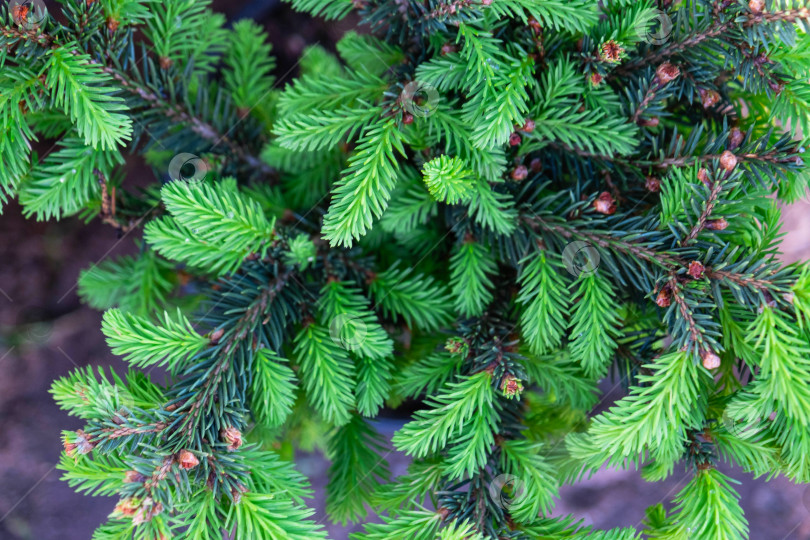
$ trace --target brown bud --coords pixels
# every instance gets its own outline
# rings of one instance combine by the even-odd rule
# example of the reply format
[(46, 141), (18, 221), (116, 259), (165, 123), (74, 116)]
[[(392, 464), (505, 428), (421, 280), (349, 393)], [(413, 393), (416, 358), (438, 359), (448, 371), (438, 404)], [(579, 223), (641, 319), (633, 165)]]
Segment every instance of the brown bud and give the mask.
[(481, 0), (481, 4), (485, 6), (488, 6), (492, 4), (492, 0)]
[(509, 140), (509, 144), (512, 146), (518, 146), (521, 142), (521, 137), (518, 133), (514, 132), (510, 135)]
[(691, 261), (688, 270), (688, 274), (694, 279), (699, 279), (703, 277), (705, 269), (704, 265), (698, 261)]
[(519, 165), (513, 169), (510, 175), (513, 180), (518, 181), (522, 181), (528, 176), (528, 172), (527, 168), (523, 165)]
[(661, 84), (666, 84), (676, 79), (680, 75), (680, 71), (678, 67), (668, 62), (665, 62), (658, 67), (656, 71), (656, 75), (658, 79)]
[(137, 498), (129, 497), (119, 501), (114, 508), (114, 512), (120, 513), (125, 516), (130, 516), (134, 515), (140, 506), (140, 502)]
[(735, 149), (741, 145), (744, 139), (744, 135), (740, 129), (734, 126), (730, 131), (728, 142), (729, 149)]
[(188, 470), (193, 468), (199, 465), (199, 460), (191, 451), (184, 449), (177, 454), (177, 460), (181, 468)]
[(441, 48), (441, 55), (446, 55), (455, 52), (457, 52), (458, 48), (453, 44), (449, 43), (445, 43)]
[(713, 370), (717, 368), (721, 365), (721, 360), (719, 356), (712, 351), (707, 349), (701, 352), (702, 363), (705, 368), (709, 370)]
[(535, 124), (534, 120), (530, 119), (526, 119), (522, 127), (521, 126), (521, 131), (528, 132), (532, 132), (535, 128)]
[(737, 158), (731, 151), (725, 150), (720, 158), (720, 164), (726, 171), (730, 172), (736, 167), (737, 163)]
[(653, 193), (660, 192), (661, 186), (661, 180), (658, 178), (650, 176), (647, 176), (645, 180), (645, 188), (649, 191)]
[(407, 113), (404, 113), (402, 118), (403, 122), (405, 125), (409, 125), (413, 123), (414, 119), (413, 115), (409, 113), (405, 112)]
[(537, 173), (542, 171), (543, 170), (543, 166), (542, 162), (540, 158), (533, 158), (530, 163), (530, 167), (531, 171)]
[(597, 87), (603, 80), (603, 76), (596, 72), (592, 72), (589, 78), (589, 79), (592, 86)]
[(702, 104), (705, 109), (709, 109), (720, 101), (720, 95), (717, 91), (709, 89), (700, 89), (699, 92)]
[(658, 306), (663, 308), (670, 306), (671, 302), (671, 292), (668, 287), (663, 287), (659, 292), (657, 296), (655, 301)]
[(137, 471), (133, 470), (125, 471), (124, 483), (142, 483), (145, 481), (146, 477)]
[(501, 389), (504, 395), (509, 398), (514, 397), (519, 397), (520, 393), (524, 390), (521, 380), (509, 374), (503, 381), (501, 385)]
[(644, 127), (655, 127), (659, 125), (660, 121), (658, 117), (654, 117), (646, 119), (640, 117), (637, 124)]
[(709, 220), (705, 223), (704, 228), (708, 230), (718, 230), (716, 231), (725, 230), (728, 226), (728, 221), (724, 218), (718, 218), (720, 219)]
[(765, 9), (765, 4), (764, 0), (749, 0), (748, 6), (750, 11), (755, 14), (761, 13)]
[(593, 204), (594, 209), (598, 212), (607, 215), (611, 215), (615, 213), (616, 209), (616, 202), (612, 195), (608, 192), (602, 192), (595, 200)]
[(222, 337), (224, 334), (224, 329), (222, 328), (216, 328), (210, 335), (209, 340), (211, 344), (216, 345)]
[(529, 17), (528, 21), (527, 21), (529, 25), (535, 33), (539, 33), (542, 29), (542, 28), (541, 24), (537, 21), (537, 19), (533, 17)]
[(77, 430), (76, 432), (65, 435), (63, 442), (63, 446), (66, 453), (69, 457), (73, 457), (90, 453), (96, 445), (94, 444), (83, 430)]
[(118, 29), (120, 22), (112, 17), (108, 17), (106, 23), (107, 23), (107, 27), (110, 32), (114, 32)]
[(173, 64), (173, 60), (167, 57), (160, 57), (159, 60), (159, 64), (160, 68), (166, 70), (170, 68)]
[(234, 451), (238, 449), (243, 443), (242, 435), (240, 431), (232, 426), (230, 426), (221, 430), (220, 435), (224, 441), (228, 443), (227, 449), (230, 451)]
[(601, 46), (601, 60), (611, 63), (617, 63), (621, 60), (621, 56), (624, 52), (624, 49), (614, 40), (608, 40)]
[(708, 170), (704, 168), (700, 168), (697, 174), (697, 178), (707, 187), (711, 188), (711, 182), (709, 176)]

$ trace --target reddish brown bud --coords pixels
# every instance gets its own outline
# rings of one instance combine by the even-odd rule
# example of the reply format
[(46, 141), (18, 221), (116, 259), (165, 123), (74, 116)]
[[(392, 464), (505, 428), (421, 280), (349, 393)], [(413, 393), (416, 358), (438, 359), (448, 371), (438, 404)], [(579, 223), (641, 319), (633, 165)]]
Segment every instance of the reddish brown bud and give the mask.
[(124, 483), (142, 483), (145, 481), (146, 477), (137, 471), (133, 470), (125, 471)]
[(108, 17), (107, 21), (107, 27), (110, 32), (114, 32), (118, 29), (120, 22), (112, 17)]
[(705, 269), (704, 265), (698, 261), (691, 261), (688, 270), (688, 274), (694, 279), (699, 279), (703, 277)]
[(720, 158), (720, 165), (728, 172), (732, 171), (736, 167), (737, 163), (737, 158), (731, 151), (725, 150)]
[(513, 180), (517, 181), (521, 181), (525, 179), (528, 175), (528, 169), (523, 165), (519, 165), (513, 169), (510, 175)]
[(160, 57), (159, 60), (159, 64), (160, 68), (166, 70), (170, 68), (173, 64), (173, 60), (167, 57)]
[(728, 227), (728, 221), (724, 218), (720, 218), (713, 220), (708, 220), (705, 225), (704, 228), (708, 230), (715, 230), (719, 231), (724, 230)]
[(701, 355), (702, 363), (705, 368), (709, 370), (713, 370), (717, 368), (721, 365), (721, 360), (719, 356), (709, 349), (702, 351)]
[(649, 191), (653, 193), (660, 192), (661, 186), (661, 180), (658, 178), (650, 176), (647, 176), (645, 180), (645, 188)]
[(663, 308), (665, 307), (669, 307), (671, 303), (671, 292), (668, 287), (663, 287), (659, 292), (657, 296), (655, 301), (658, 306)]
[(621, 56), (624, 52), (624, 49), (614, 40), (608, 40), (601, 46), (601, 59), (610, 63), (617, 63), (621, 60)]
[(222, 328), (216, 328), (210, 335), (209, 340), (211, 344), (216, 345), (224, 334), (224, 329)]
[(518, 146), (521, 142), (521, 137), (518, 133), (514, 132), (510, 135), (509, 140), (509, 144), (512, 146)]
[(234, 451), (238, 449), (243, 443), (242, 435), (240, 431), (232, 426), (230, 426), (221, 430), (220, 435), (224, 441), (228, 443), (227, 449), (230, 451)]
[(729, 149), (735, 149), (741, 145), (744, 139), (744, 135), (739, 128), (735, 127), (730, 130), (728, 142)]
[(96, 445), (94, 444), (83, 430), (77, 430), (76, 432), (68, 433), (63, 437), (63, 446), (66, 453), (69, 457), (73, 457), (90, 453)]
[(540, 158), (533, 158), (530, 163), (530, 167), (531, 171), (537, 173), (542, 171), (543, 170), (543, 166), (542, 162)]
[(441, 55), (445, 55), (459, 51), (458, 50), (458, 48), (453, 44), (449, 43), (445, 43), (441, 48)]
[(124, 516), (130, 516), (134, 515), (140, 506), (140, 502), (137, 498), (129, 497), (119, 501), (114, 508), (114, 512), (120, 513)]
[(199, 465), (199, 460), (191, 451), (184, 449), (177, 454), (177, 460), (182, 469), (191, 469)]
[(409, 125), (413, 123), (414, 119), (413, 115), (409, 113), (405, 112), (407, 113), (404, 113), (402, 118), (404, 124)]
[(668, 62), (662, 64), (658, 67), (656, 71), (656, 75), (658, 79), (661, 84), (666, 84), (674, 80), (679, 77), (680, 71), (678, 67)]
[(528, 132), (532, 132), (535, 128), (536, 125), (533, 119), (526, 119), (521, 129), (521, 131)]
[(638, 125), (645, 127), (654, 127), (658, 126), (660, 122), (659, 118), (655, 117), (654, 117), (646, 119), (642, 118), (641, 118), (637, 121)]
[(750, 11), (755, 14), (761, 13), (765, 9), (765, 4), (764, 0), (749, 0), (748, 6)]
[(541, 24), (537, 21), (537, 19), (533, 17), (529, 17), (528, 21), (527, 21), (529, 25), (535, 33), (541, 32), (542, 28)]
[(611, 215), (615, 213), (616, 209), (616, 202), (612, 195), (608, 192), (602, 192), (595, 200), (593, 204), (594, 209), (598, 212), (607, 215)]
[(603, 76), (596, 72), (592, 72), (589, 78), (589, 79), (592, 86), (597, 87), (603, 80)]
[(708, 89), (700, 89), (699, 93), (703, 107), (706, 109), (708, 109), (717, 104), (720, 100), (720, 95), (717, 91)]
[(492, 4), (492, 0), (481, 0), (481, 4), (485, 6), (488, 6)]
[(708, 170), (704, 168), (700, 168), (697, 174), (697, 177), (706, 187), (711, 188), (711, 182), (709, 177)]
[(521, 380), (509, 374), (503, 381), (501, 385), (501, 389), (504, 395), (509, 398), (515, 397), (519, 397), (524, 388)]

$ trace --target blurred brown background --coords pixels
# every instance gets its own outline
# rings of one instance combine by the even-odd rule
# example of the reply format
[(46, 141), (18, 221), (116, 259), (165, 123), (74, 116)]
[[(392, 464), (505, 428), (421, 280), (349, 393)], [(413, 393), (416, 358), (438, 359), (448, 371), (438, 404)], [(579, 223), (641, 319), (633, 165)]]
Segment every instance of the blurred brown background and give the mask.
[[(77, 494), (59, 479), (61, 473), (53, 468), (61, 453), (61, 431), (81, 428), (81, 422), (58, 410), (47, 391), (52, 381), (80, 365), (110, 366), (123, 374), (125, 363), (110, 354), (100, 331), (100, 313), (80, 304), (74, 287), (80, 270), (107, 257), (133, 252), (132, 238), (118, 239), (114, 230), (95, 221), (86, 225), (73, 218), (57, 223), (39, 223), (23, 219), (18, 206), (10, 204), (0, 217), (0, 540), (89, 540), (94, 529), (105, 520), (115, 503), (114, 499), (89, 497)], [(685, 470), (676, 471), (671, 480), (661, 483), (645, 483), (636, 472), (602, 471), (593, 478), (563, 489), (556, 513), (572, 513), (599, 527), (639, 526), (647, 506), (663, 501), (667, 506), (689, 477)], [(779, 479), (767, 482), (733, 470), (729, 472), (744, 483), (738, 487), (754, 540), (797, 540), (810, 538), (810, 490)], [(293, 12), (288, 6), (271, 1), (214, 1), (215, 8), (232, 20), (250, 16), (266, 26), (279, 59), (279, 75), (295, 69), (295, 60), (307, 44), (319, 43), (329, 48), (352, 22), (324, 23)], [(785, 263), (810, 258), (810, 203), (802, 202), (784, 209), (784, 231), (788, 233), (782, 247)], [(316, 518), (327, 524), (333, 538), (343, 540), (351, 529), (328, 524), (323, 511), (323, 491), (328, 463), (321, 455), (304, 454), (298, 458), (298, 468), (311, 479), (318, 493), (313, 505), (317, 510)], [(402, 473), (408, 461), (395, 453), (388, 456), (394, 473)], [(401, 423), (388, 419), (377, 427), (389, 437)]]

